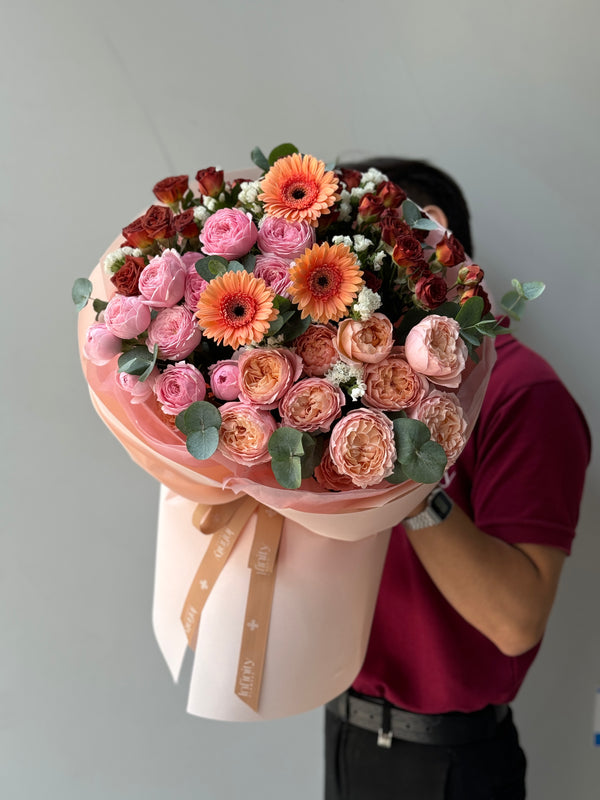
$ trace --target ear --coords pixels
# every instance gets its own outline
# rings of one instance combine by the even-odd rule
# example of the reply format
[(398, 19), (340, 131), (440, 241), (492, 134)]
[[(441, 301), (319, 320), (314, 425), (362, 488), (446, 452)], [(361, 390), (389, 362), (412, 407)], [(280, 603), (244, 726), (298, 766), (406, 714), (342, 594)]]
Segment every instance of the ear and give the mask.
[(423, 207), (423, 210), (433, 219), (440, 224), (443, 228), (448, 228), (448, 219), (445, 213), (440, 207), (436, 205), (431, 204)]

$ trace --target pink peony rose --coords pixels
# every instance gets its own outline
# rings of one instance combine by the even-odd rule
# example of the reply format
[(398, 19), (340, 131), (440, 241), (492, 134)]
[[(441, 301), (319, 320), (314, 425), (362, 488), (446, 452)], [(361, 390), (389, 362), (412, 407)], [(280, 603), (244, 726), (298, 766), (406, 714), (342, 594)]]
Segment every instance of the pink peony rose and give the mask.
[(237, 400), (240, 392), (239, 377), (239, 365), (237, 361), (231, 360), (221, 360), (208, 367), (211, 388), (216, 398), (221, 400), (228, 401)]
[(341, 389), (320, 378), (306, 378), (293, 385), (279, 403), (279, 412), (281, 416), (283, 425), (295, 428), (302, 431), (311, 432), (318, 431), (327, 432), (333, 423), (341, 414), (341, 408), (345, 403), (345, 396)]
[(122, 339), (134, 339), (147, 329), (151, 320), (151, 311), (139, 296), (123, 296), (116, 293), (108, 303), (104, 313), (104, 322), (111, 333)]
[(396, 455), (392, 422), (382, 412), (368, 409), (357, 409), (350, 412), (337, 423), (333, 428), (329, 445), (329, 453), (335, 466), (340, 473), (349, 477), (356, 486), (363, 488), (377, 484), (393, 472)]
[(259, 348), (245, 350), (239, 357), (239, 369), (240, 397), (241, 401), (252, 404), (262, 410), (274, 410), (295, 381), (300, 377), (302, 370), (302, 362), (299, 356), (285, 348), (273, 349)]
[(303, 254), (306, 249), (311, 247), (315, 244), (316, 238), (315, 230), (307, 221), (289, 222), (281, 218), (265, 216), (258, 231), (258, 246), (262, 253), (276, 255), (290, 260)]
[(208, 285), (207, 281), (201, 277), (195, 268), (196, 262), (204, 257), (201, 253), (189, 252), (182, 256), (182, 260), (186, 268), (185, 278), (184, 301), (184, 306), (194, 313), (197, 311), (197, 306), (199, 297)]
[(91, 325), (87, 331), (84, 346), (84, 356), (97, 366), (102, 366), (110, 361), (122, 351), (122, 341), (109, 331), (105, 323), (97, 323)]
[(238, 209), (226, 209), (218, 210), (208, 218), (200, 235), (200, 240), (203, 246), (202, 251), (207, 255), (216, 255), (231, 260), (244, 256), (251, 250), (257, 239), (258, 232), (250, 213), (245, 213)]
[(139, 380), (139, 377), (122, 372), (116, 372), (116, 378), (117, 384), (130, 395), (130, 402), (135, 405), (144, 403), (153, 393), (153, 387), (160, 373), (158, 369), (154, 368), (147, 379), (143, 382)]
[(159, 376), (154, 385), (154, 393), (164, 413), (175, 416), (186, 409), (194, 402), (204, 400), (206, 393), (206, 384), (201, 372), (191, 364), (182, 361), (168, 366), (164, 372)]
[(367, 388), (361, 402), (366, 406), (386, 411), (401, 410), (413, 406), (423, 398), (428, 390), (429, 385), (425, 377), (415, 372), (407, 362), (401, 353), (404, 348), (395, 348), (386, 359), (376, 364), (368, 364), (364, 371), (364, 380)]
[(366, 321), (355, 320), (347, 318), (339, 323), (336, 342), (337, 349), (342, 361), (349, 364), (358, 362), (369, 363), (378, 363), (387, 357), (393, 347), (393, 326), (389, 319), (381, 313), (375, 313)]
[(468, 352), (465, 344), (460, 337), (460, 326), (454, 319), (437, 315), (429, 315), (410, 330), (405, 342), (405, 358), (415, 371), (427, 376), (435, 384), (451, 388), (459, 387), (461, 374), (465, 367)]
[(465, 421), (461, 404), (456, 395), (435, 390), (409, 412), (410, 417), (424, 422), (430, 430), (432, 440), (436, 442), (442, 446), (448, 459), (448, 466), (454, 464), (466, 444), (465, 434), (467, 426)]
[(346, 475), (342, 475), (335, 466), (328, 451), (323, 454), (320, 464), (314, 469), (314, 476), (320, 486), (326, 489), (340, 491), (352, 489), (356, 488), (350, 477)]
[(148, 348), (151, 352), (156, 344), (158, 345), (160, 358), (177, 361), (185, 358), (194, 350), (201, 340), (201, 332), (192, 313), (183, 306), (173, 306), (175, 307), (161, 309), (156, 317), (149, 325), (147, 343)]
[(172, 307), (183, 298), (185, 286), (186, 268), (179, 254), (174, 249), (167, 249), (159, 256), (154, 257), (142, 271), (139, 280), (139, 290), (146, 305), (156, 308)]
[(335, 329), (331, 326), (319, 324), (313, 324), (294, 341), (295, 351), (302, 359), (304, 371), (308, 376), (323, 377), (327, 372), (338, 360), (338, 354), (334, 344), (336, 333)]
[(269, 287), (277, 294), (285, 297), (289, 297), (288, 289), (291, 284), (289, 273), (289, 266), (290, 262), (276, 255), (263, 255), (257, 257), (253, 275), (257, 278), (262, 278)]
[(255, 406), (240, 402), (229, 402), (220, 407), (222, 422), (219, 432), (219, 440), (218, 449), (228, 458), (235, 462), (250, 466), (269, 461), (268, 442), (271, 435), (278, 426), (274, 418), (269, 412), (260, 410)]

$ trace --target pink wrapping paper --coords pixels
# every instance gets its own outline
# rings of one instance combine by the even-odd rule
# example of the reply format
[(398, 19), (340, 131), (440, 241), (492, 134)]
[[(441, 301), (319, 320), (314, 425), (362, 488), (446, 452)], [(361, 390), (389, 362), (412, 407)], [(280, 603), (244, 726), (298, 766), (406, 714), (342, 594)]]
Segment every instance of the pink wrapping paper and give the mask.
[[(94, 406), (102, 419), (131, 455), (134, 461), (161, 482), (153, 621), (156, 638), (174, 679), (178, 678), (188, 642), (180, 618), (186, 595), (210, 540), (191, 525), (196, 503), (217, 504), (229, 501), (242, 491), (285, 517), (279, 555), (267, 651), (258, 714), (235, 695), (234, 689), (250, 574), (248, 558), (257, 515), (249, 520), (207, 601), (200, 622), (189, 693), (188, 712), (219, 720), (247, 721), (277, 718), (307, 711), (328, 701), (348, 687), (359, 671), (363, 661), (391, 528), (404, 518), (429, 492), (431, 487), (410, 482), (339, 493), (327, 492), (308, 479), (299, 490), (285, 490), (276, 483), (268, 464), (248, 470), (217, 455), (200, 463), (187, 452), (184, 437), (158, 417), (152, 405), (133, 405), (115, 382), (116, 359), (101, 368), (81, 358)], [(480, 410), (495, 356), (494, 341), (486, 338), (480, 350), (481, 361), (463, 381), (458, 392), (471, 431)], [(94, 285), (93, 296), (105, 298), (110, 287), (98, 266), (90, 277)], [(95, 315), (89, 305), (79, 316), (79, 348)], [(119, 245), (118, 239), (107, 252)]]

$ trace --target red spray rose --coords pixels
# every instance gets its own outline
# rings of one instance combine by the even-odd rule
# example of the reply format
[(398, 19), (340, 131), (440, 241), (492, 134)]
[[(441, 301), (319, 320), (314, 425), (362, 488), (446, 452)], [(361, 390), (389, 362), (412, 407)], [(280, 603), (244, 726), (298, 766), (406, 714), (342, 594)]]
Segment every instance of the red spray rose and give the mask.
[(373, 194), (369, 193), (364, 195), (359, 205), (358, 210), (360, 216), (365, 222), (370, 223), (375, 222), (379, 217), (383, 211), (384, 207), (380, 199)]
[(126, 255), (123, 266), (111, 277), (111, 281), (115, 286), (118, 293), (125, 296), (134, 296), (140, 294), (138, 284), (140, 275), (146, 265), (143, 258)]
[(142, 224), (146, 232), (153, 240), (166, 239), (173, 237), (175, 235), (174, 216), (170, 208), (163, 206), (152, 205), (145, 214), (142, 219)]
[(418, 303), (426, 309), (435, 309), (447, 300), (447, 286), (443, 277), (439, 275), (429, 275), (419, 278), (415, 286), (415, 293)]
[(445, 267), (453, 267), (465, 261), (466, 256), (463, 248), (459, 241), (451, 234), (446, 233), (436, 249), (436, 260)]
[(215, 198), (220, 194), (224, 186), (224, 172), (221, 170), (217, 171), (215, 167), (209, 167), (209, 168), (198, 170), (195, 178), (198, 182), (199, 190), (202, 195), (209, 196)]
[(387, 244), (393, 247), (399, 238), (412, 235), (410, 226), (394, 213), (389, 215), (390, 210), (388, 208), (382, 215), (380, 219), (382, 234), (382, 240)]
[(421, 245), (416, 237), (411, 234), (408, 234), (397, 238), (392, 255), (393, 260), (400, 266), (409, 266), (414, 265), (423, 260), (423, 251)]
[(153, 192), (159, 201), (168, 205), (176, 204), (181, 201), (188, 189), (188, 175), (180, 175), (165, 178), (157, 183), (153, 188)]
[(194, 217), (194, 209), (190, 208), (174, 217), (174, 226), (177, 233), (185, 238), (194, 238), (199, 236), (199, 229)]
[(407, 196), (403, 189), (391, 181), (385, 181), (378, 186), (377, 196), (386, 208), (397, 208), (406, 200)]
[(351, 169), (340, 168), (335, 170), (335, 173), (338, 177), (345, 185), (348, 191), (359, 186), (362, 178), (362, 174), (360, 171)]
[(131, 223), (121, 230), (127, 244), (130, 247), (143, 249), (148, 247), (152, 244), (153, 240), (148, 234), (143, 224), (144, 217), (139, 217)]

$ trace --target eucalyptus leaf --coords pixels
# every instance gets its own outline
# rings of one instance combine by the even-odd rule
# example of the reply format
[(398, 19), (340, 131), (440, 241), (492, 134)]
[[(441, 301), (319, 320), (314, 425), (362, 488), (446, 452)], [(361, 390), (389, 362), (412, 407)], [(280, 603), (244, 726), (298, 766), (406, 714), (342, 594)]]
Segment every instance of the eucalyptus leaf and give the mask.
[(456, 320), (463, 331), (476, 325), (481, 319), (484, 307), (484, 299), (478, 296), (473, 296), (467, 300), (461, 307), (456, 317)]
[(290, 489), (295, 489), (300, 487), (302, 479), (302, 458), (304, 454), (303, 435), (301, 431), (284, 426), (279, 428), (271, 435), (268, 445), (268, 449), (271, 456), (271, 466), (274, 476), (282, 487)]
[(325, 164), (325, 170), (326, 172), (335, 170), (337, 166), (337, 161), (332, 161)]
[(407, 418), (400, 418), (393, 421), (394, 435), (397, 454), (397, 460), (402, 464), (413, 456), (416, 450), (423, 446), (426, 442), (430, 440), (430, 432), (426, 424), (418, 420)]
[(424, 230), (438, 230), (439, 226), (434, 220), (427, 218), (420, 218), (410, 225), (413, 229)]
[(146, 346), (142, 345), (137, 345), (118, 357), (118, 371), (137, 376), (141, 379), (141, 377), (148, 369), (153, 367), (156, 359), (154, 354), (150, 352)]
[(439, 482), (443, 476), (447, 463), (447, 457), (442, 447), (438, 443), (431, 441), (427, 441), (406, 460), (402, 462), (402, 467), (408, 478), (418, 483), (431, 484)]
[(245, 271), (245, 268), (243, 264), (237, 261), (231, 261), (228, 266), (227, 271), (232, 272), (238, 272)]
[(297, 147), (291, 143), (283, 143), (273, 149), (269, 155), (268, 161), (270, 166), (271, 166), (279, 159), (299, 152)]
[(72, 299), (78, 311), (82, 310), (87, 304), (93, 290), (93, 286), (90, 280), (86, 278), (79, 278), (75, 280), (72, 289)]
[(385, 480), (393, 484), (399, 484), (405, 482), (408, 478), (402, 467), (400, 463), (396, 462), (394, 466), (394, 470), (392, 474), (387, 476)]
[(295, 309), (290, 309), (282, 313), (280, 312), (278, 316), (272, 321), (266, 335), (268, 337), (274, 336), (279, 333), (284, 326), (292, 317), (295, 313)]
[(176, 425), (181, 432), (188, 436), (194, 432), (202, 431), (212, 428), (218, 429), (221, 425), (221, 416), (219, 411), (211, 404), (205, 401), (198, 401), (193, 403), (176, 417)]
[(187, 435), (186, 444), (187, 449), (193, 457), (199, 460), (204, 460), (211, 457), (217, 449), (219, 438), (219, 430), (215, 427), (209, 427), (203, 430), (196, 430)]
[(520, 296), (524, 296), (523, 293), (523, 288), (521, 283), (518, 279), (514, 278), (516, 279), (512, 279), (511, 283), (514, 289)]
[(539, 297), (544, 291), (546, 287), (544, 283), (539, 281), (533, 282), (524, 282), (522, 285), (522, 289), (523, 293), (528, 300), (533, 300)]
[(501, 307), (512, 319), (519, 320), (526, 307), (527, 302), (527, 298), (521, 295), (516, 291), (511, 291), (503, 296), (501, 302)]
[(256, 255), (252, 254), (248, 254), (243, 258), (242, 262), (245, 270), (250, 273), (254, 272), (256, 261)]
[(460, 311), (461, 307), (457, 302), (447, 301), (433, 310), (432, 313), (437, 315), (455, 318)]
[(265, 172), (266, 172), (270, 169), (270, 165), (269, 161), (259, 147), (255, 147), (251, 153), (251, 158), (252, 162)]
[(421, 212), (418, 206), (414, 202), (407, 198), (402, 204), (401, 208), (404, 220), (407, 224), (413, 227), (416, 222), (421, 219)]
[(93, 301), (93, 310), (98, 314), (105, 310), (109, 302), (99, 299), (101, 298), (95, 298)]
[(301, 459), (301, 474), (303, 479), (311, 477), (315, 468), (320, 462), (324, 447), (324, 442), (319, 440), (308, 433), (303, 432), (302, 437), (302, 443), (304, 454)]
[(289, 321), (284, 326), (281, 331), (284, 336), (284, 341), (287, 342), (292, 341), (306, 331), (312, 322), (312, 321), (309, 315), (302, 320), (300, 312), (295, 312)]
[(470, 330), (461, 330), (460, 333), (461, 338), (467, 343), (473, 345), (471, 346), (477, 347), (481, 344), (481, 340), (479, 335)]
[(158, 356), (158, 344), (155, 343), (151, 355), (151, 360), (148, 364), (146, 369), (139, 377), (139, 382), (145, 382), (150, 375), (156, 363)]
[(229, 261), (223, 257), (219, 256), (211, 255), (206, 259), (209, 272), (215, 277), (222, 275), (229, 269)]

